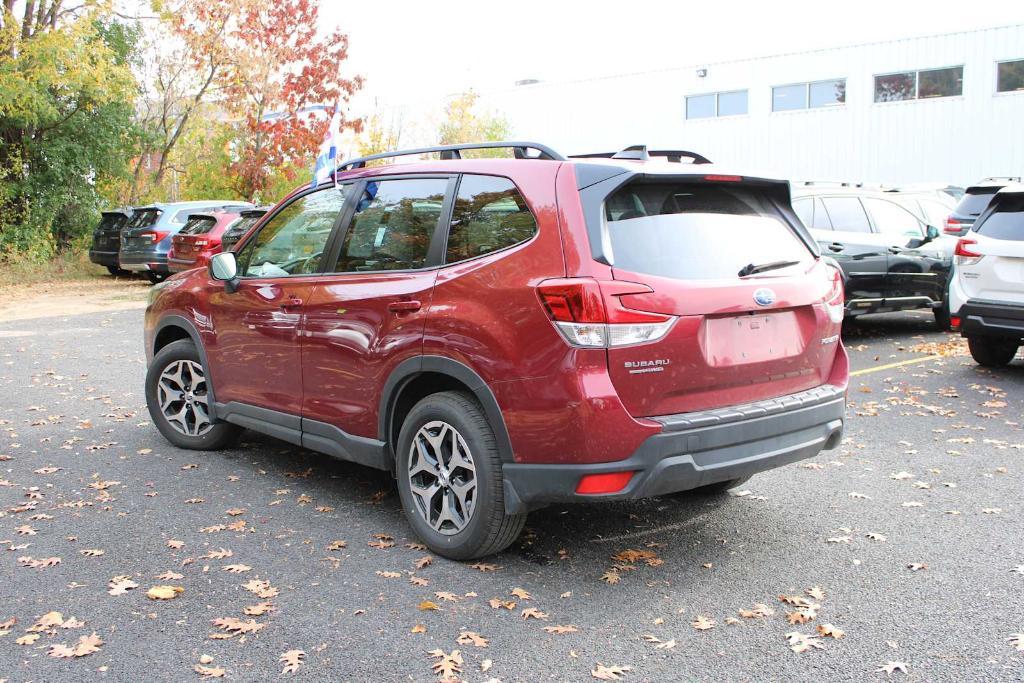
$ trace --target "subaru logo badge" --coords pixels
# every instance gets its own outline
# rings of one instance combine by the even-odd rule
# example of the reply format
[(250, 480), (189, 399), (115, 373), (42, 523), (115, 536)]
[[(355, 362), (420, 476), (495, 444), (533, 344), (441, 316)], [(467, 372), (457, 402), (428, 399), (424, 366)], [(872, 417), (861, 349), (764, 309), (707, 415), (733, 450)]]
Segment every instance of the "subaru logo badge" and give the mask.
[(773, 290), (766, 288), (760, 288), (753, 293), (754, 302), (761, 306), (768, 306), (772, 304), (776, 301), (776, 296)]

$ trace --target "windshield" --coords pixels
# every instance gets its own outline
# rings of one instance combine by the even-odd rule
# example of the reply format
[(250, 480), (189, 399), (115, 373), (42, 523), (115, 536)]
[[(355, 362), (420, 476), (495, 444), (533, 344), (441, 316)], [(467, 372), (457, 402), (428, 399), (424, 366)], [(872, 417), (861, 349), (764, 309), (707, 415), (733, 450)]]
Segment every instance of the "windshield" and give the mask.
[(772, 272), (782, 274), (793, 268), (805, 268), (814, 258), (813, 254), (788, 225), (772, 201), (760, 190), (740, 185), (729, 187), (706, 184), (660, 183), (628, 185), (608, 198), (605, 205), (605, 216), (611, 241), (615, 267), (634, 272), (685, 280), (735, 278), (746, 266), (782, 262), (794, 262), (789, 266)]

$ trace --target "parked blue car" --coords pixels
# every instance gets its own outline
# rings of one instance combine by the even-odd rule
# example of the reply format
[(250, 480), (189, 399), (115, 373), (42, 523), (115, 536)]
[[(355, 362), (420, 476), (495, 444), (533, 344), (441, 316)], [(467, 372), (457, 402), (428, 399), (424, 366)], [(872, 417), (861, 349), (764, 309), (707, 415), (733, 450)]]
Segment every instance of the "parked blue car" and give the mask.
[(135, 208), (134, 213), (123, 231), (119, 254), (119, 267), (125, 270), (143, 273), (154, 284), (167, 278), (170, 274), (166, 256), (172, 244), (172, 238), (184, 227), (189, 215), (195, 212), (222, 209), (239, 211), (253, 207), (252, 203), (224, 200), (216, 200), (151, 204)]

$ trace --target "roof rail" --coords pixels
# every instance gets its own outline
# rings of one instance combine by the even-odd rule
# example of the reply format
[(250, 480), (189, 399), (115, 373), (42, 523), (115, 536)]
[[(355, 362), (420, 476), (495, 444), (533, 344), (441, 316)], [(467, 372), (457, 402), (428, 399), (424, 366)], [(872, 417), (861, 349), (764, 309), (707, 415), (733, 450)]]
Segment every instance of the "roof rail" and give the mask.
[[(440, 153), (442, 160), (462, 159), (461, 152), (465, 150), (478, 149), (499, 149), (512, 148), (515, 159), (534, 159), (566, 161), (565, 157), (547, 146), (540, 143), (521, 141), (496, 141), (492, 142), (464, 143), (395, 151), (375, 154), (348, 160), (344, 160), (337, 166), (336, 170), (341, 171), (365, 168), (367, 162), (374, 160), (431, 153)], [(527, 150), (534, 150), (539, 153), (537, 157), (532, 157), (527, 154)]]
[(978, 184), (988, 182), (1014, 182), (1018, 183), (1022, 181), (1020, 176), (992, 176), (990, 177), (986, 177), (979, 181), (978, 180)]
[(646, 161), (653, 157), (659, 157), (666, 158), (669, 162), (682, 163), (684, 157), (689, 158), (691, 164), (706, 164), (713, 163), (703, 155), (691, 151), (681, 150), (648, 150), (645, 145), (634, 145), (617, 152), (599, 152), (570, 155), (570, 158), (608, 158)]

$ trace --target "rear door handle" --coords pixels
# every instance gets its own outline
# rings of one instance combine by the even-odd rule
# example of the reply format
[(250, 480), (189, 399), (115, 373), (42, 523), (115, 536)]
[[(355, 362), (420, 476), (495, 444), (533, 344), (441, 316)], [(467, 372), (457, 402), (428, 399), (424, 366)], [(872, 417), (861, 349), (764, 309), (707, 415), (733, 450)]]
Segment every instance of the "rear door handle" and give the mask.
[(828, 249), (834, 252), (839, 252), (845, 250), (845, 244), (834, 242), (828, 245)]
[(421, 306), (421, 302), (417, 300), (402, 300), (389, 302), (387, 306), (389, 311), (397, 313), (406, 312), (412, 312), (420, 310)]
[(289, 310), (299, 308), (303, 305), (303, 300), (300, 298), (292, 296), (280, 304), (280, 308), (283, 310)]

